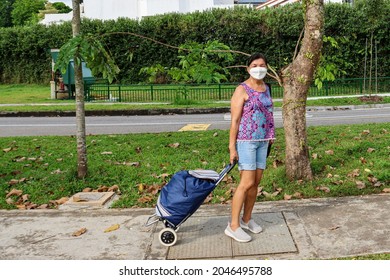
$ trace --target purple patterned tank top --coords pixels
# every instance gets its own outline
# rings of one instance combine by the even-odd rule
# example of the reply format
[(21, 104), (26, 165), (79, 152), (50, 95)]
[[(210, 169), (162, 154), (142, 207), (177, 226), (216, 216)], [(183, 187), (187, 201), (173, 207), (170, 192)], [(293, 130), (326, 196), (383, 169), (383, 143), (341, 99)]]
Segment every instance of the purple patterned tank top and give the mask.
[(239, 141), (267, 141), (275, 138), (275, 134), (273, 112), (273, 104), (268, 85), (266, 85), (266, 92), (258, 92), (251, 88), (245, 83), (240, 83), (245, 89), (249, 97), (247, 101), (245, 101), (241, 118), (237, 139)]

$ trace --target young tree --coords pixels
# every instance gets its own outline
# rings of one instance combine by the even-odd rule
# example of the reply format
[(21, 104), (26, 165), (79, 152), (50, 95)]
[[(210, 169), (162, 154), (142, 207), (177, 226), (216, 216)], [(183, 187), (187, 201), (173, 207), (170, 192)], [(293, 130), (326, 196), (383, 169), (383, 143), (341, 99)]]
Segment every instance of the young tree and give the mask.
[[(77, 142), (77, 167), (78, 177), (82, 178), (86, 177), (88, 169), (87, 160), (86, 137), (85, 115), (84, 94), (84, 89), (82, 69), (82, 61), (80, 58), (80, 52), (76, 49), (74, 57), (75, 88), (76, 92), (76, 112), (77, 132), (76, 136)], [(74, 38), (80, 35), (81, 18), (80, 15), (80, 4), (79, 0), (72, 0), (73, 11), (72, 24), (72, 30)]]
[(281, 82), (284, 88), (283, 107), (283, 123), (285, 132), (286, 152), (286, 158), (285, 162), (286, 168), (286, 174), (289, 179), (300, 179), (309, 180), (313, 177), (310, 162), (306, 126), (306, 104), (309, 88), (313, 80), (315, 70), (319, 62), (323, 42), (324, 12), (324, 5), (323, 0), (303, 0), (303, 4), (305, 9), (305, 19), (304, 34), (299, 51), (289, 65), (282, 70)]

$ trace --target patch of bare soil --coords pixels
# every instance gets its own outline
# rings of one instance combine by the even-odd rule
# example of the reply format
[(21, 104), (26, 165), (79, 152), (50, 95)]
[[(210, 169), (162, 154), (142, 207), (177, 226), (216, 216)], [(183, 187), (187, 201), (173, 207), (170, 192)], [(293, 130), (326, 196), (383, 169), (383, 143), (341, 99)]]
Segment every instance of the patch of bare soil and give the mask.
[(372, 96), (365, 96), (359, 97), (359, 99), (360, 101), (368, 103), (375, 102), (375, 103), (383, 101), (383, 97), (375, 95), (370, 95)]

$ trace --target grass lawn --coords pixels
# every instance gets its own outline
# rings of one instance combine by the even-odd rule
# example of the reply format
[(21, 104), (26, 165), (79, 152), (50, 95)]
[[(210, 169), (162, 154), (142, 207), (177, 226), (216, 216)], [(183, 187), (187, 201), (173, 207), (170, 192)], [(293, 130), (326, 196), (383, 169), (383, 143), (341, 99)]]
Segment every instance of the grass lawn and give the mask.
[[(11, 137), (0, 138), (0, 152), (2, 156), (0, 162), (0, 208), (4, 209), (45, 207), (55, 209), (61, 197), (68, 197), (86, 188), (105, 190), (110, 187), (117, 188), (121, 195), (113, 207), (121, 208), (136, 207), (152, 207), (156, 202), (158, 191), (177, 170), (202, 168), (220, 171), (228, 161), (228, 131), (215, 130), (199, 132), (178, 132), (153, 134), (103, 135), (87, 137), (89, 170), (89, 176), (83, 180), (76, 179), (76, 141), (74, 137)], [(285, 179), (284, 156), (284, 137), (282, 128), (277, 130), (277, 140), (268, 161), (268, 166), (259, 191), (258, 201), (372, 194), (389, 191), (390, 179), (390, 127), (386, 124), (345, 125), (326, 127), (308, 127), (310, 151), (315, 178), (311, 182), (289, 181)], [(234, 168), (226, 182), (222, 182), (216, 189), (208, 203), (229, 203), (238, 181), (238, 170)], [(9, 193), (15, 188), (14, 194)]]

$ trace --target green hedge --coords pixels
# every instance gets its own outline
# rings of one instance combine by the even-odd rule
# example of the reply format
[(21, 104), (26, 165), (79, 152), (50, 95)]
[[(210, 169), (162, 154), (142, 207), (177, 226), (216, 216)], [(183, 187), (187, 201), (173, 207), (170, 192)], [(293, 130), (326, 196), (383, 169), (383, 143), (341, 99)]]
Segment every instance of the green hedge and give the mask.
[[(148, 17), (140, 21), (121, 18), (115, 21), (83, 20), (82, 32), (99, 35), (111, 32), (130, 32), (142, 35), (176, 46), (188, 41), (205, 42), (209, 40), (218, 40), (233, 49), (249, 53), (260, 50), (268, 57), (270, 64), (280, 69), (289, 62), (294, 52), (296, 43), (303, 26), (302, 7), (298, 4), (282, 6), (276, 9), (256, 10), (245, 8), (237, 8), (233, 10), (218, 9), (182, 15), (172, 14)], [(51, 63), (50, 48), (60, 48), (71, 36), (71, 23), (46, 27), (41, 25), (0, 29), (0, 83), (47, 83), (51, 78)], [(336, 39), (339, 45), (338, 49), (325, 45), (323, 53), (337, 63), (340, 69), (346, 71), (345, 78), (363, 76), (366, 38), (370, 37), (368, 18), (363, 11), (347, 5), (327, 4), (325, 11), (325, 34)], [(178, 65), (177, 51), (134, 36), (123, 35), (102, 36), (105, 45), (112, 55), (121, 70), (117, 82), (126, 83), (138, 83), (146, 81), (146, 77), (139, 74), (140, 68), (158, 63), (168, 67)], [(378, 76), (390, 76), (390, 44), (390, 36), (387, 17), (383, 19), (374, 32), (378, 45)], [(246, 73), (241, 69), (231, 69), (230, 82), (240, 81)], [(245, 63), (245, 56), (236, 55), (236, 65)], [(389, 4), (385, 14), (390, 14)]]

